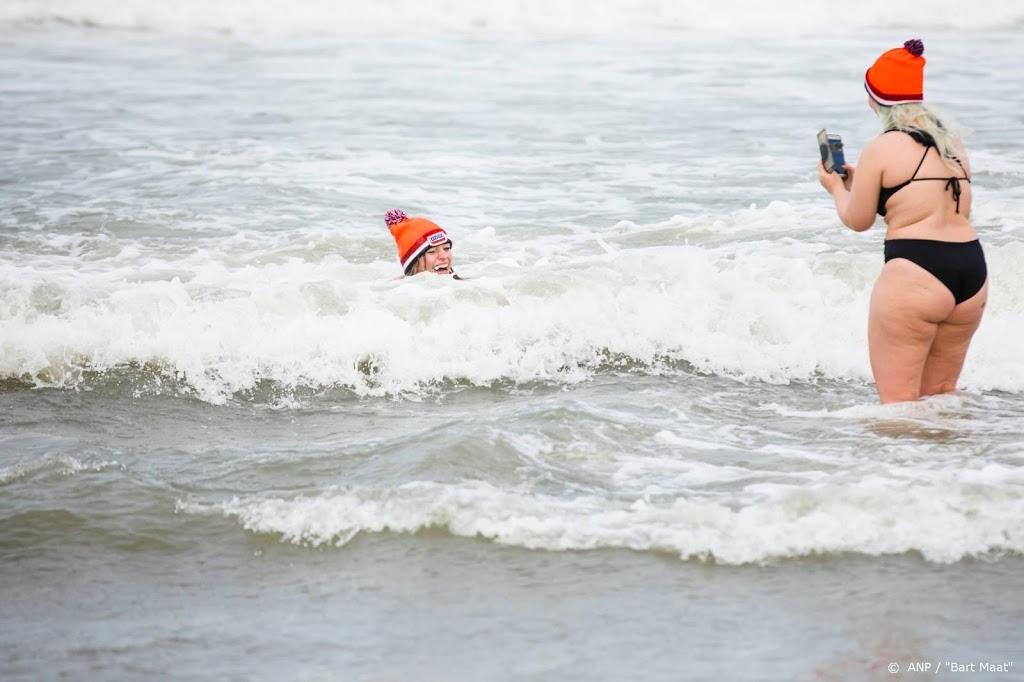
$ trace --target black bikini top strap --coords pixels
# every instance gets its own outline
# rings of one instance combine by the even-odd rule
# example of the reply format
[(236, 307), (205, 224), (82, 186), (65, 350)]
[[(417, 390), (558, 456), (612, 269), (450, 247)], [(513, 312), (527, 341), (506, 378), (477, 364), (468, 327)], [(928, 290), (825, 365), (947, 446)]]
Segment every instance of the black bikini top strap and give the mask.
[(930, 134), (920, 129), (909, 127), (894, 127), (886, 130), (885, 133), (894, 132), (901, 132), (908, 135), (914, 139), (917, 143), (927, 147), (931, 146), (935, 146), (935, 140)]
[(926, 146), (924, 153), (921, 158), (911, 178), (908, 182), (912, 182), (916, 178), (917, 174), (922, 166), (924, 161), (927, 156), (928, 152), (931, 148), (930, 144), (929, 146)]
[(907, 134), (919, 144), (924, 146), (925, 150), (910, 180), (906, 181), (902, 186), (914, 180), (921, 168), (930, 148), (935, 147), (935, 142), (931, 135), (921, 130), (914, 128), (901, 128), (897, 127), (888, 129), (884, 133), (895, 132), (901, 132)]

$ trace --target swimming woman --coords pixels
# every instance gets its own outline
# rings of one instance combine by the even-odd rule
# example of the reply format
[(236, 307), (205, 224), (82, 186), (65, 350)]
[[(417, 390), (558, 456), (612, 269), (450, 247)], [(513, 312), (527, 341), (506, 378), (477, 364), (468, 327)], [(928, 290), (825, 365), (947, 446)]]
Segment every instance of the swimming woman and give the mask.
[(865, 146), (857, 166), (847, 165), (848, 178), (826, 172), (821, 162), (818, 166), (820, 184), (833, 196), (838, 214), (845, 225), (858, 232), (871, 228), (877, 213), (886, 219), (885, 262), (871, 295), (868, 328), (869, 357), (881, 403), (900, 402), (955, 391), (972, 337), (980, 324), (988, 295), (987, 266), (980, 242), (969, 220), (972, 202), (971, 167), (959, 135), (923, 103), (924, 46), (920, 40), (909, 40), (903, 46), (883, 53), (866, 72), (865, 81), (869, 105), (880, 116), (883, 132)]
[(411, 276), (425, 271), (440, 275), (449, 275), (456, 279), (462, 279), (453, 272), (452, 241), (443, 228), (423, 217), (408, 217), (402, 210), (390, 210), (385, 217), (385, 222), (395, 240), (398, 251), (398, 257), (403, 269), (404, 276)]

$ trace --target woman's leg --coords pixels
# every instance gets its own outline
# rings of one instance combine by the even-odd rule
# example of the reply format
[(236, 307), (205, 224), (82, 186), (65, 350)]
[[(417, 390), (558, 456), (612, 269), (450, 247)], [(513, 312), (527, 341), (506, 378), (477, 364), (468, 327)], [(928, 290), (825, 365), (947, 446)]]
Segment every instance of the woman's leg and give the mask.
[[(915, 400), (922, 396), (922, 382), (928, 357), (939, 332), (939, 327), (954, 311), (955, 305), (953, 296), (945, 286), (921, 267), (905, 259), (894, 259), (885, 264), (872, 292), (868, 328), (869, 355), (879, 397), (882, 404)], [(943, 341), (943, 348), (950, 345)]]
[(921, 383), (921, 395), (925, 396), (951, 392), (955, 390), (972, 337), (980, 324), (987, 300), (988, 286), (987, 282), (974, 297), (957, 305), (947, 319), (938, 325), (935, 337), (925, 363)]

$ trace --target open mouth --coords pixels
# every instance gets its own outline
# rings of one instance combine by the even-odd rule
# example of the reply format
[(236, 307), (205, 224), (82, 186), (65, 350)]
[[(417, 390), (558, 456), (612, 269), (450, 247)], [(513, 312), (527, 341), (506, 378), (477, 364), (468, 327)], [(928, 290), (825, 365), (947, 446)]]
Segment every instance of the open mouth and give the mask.
[(440, 274), (450, 274), (450, 267), (447, 265), (441, 265), (433, 267), (433, 272)]

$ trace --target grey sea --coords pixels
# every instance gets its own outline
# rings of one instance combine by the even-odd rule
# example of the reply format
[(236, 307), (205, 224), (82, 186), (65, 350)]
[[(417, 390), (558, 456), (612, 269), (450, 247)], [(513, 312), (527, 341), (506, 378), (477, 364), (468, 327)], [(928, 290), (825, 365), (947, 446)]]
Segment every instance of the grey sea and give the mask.
[[(756, 9), (743, 2), (400, 2), (184, 3), (22, 0), (0, 11), (0, 669), (2, 680), (902, 680), (1024, 680), (1024, 219), (1023, 8), (988, 0), (966, 19), (946, 0), (892, 8), (877, 0), (812, 16), (794, 0)], [(989, 262), (992, 296), (955, 395), (879, 407), (865, 343), (868, 299), (882, 263), (883, 223), (862, 234), (843, 228), (816, 177), (818, 129), (842, 134), (850, 160), (878, 130), (861, 83), (877, 54), (915, 36), (925, 42), (927, 99), (964, 128), (973, 168), (973, 218)], [(403, 280), (384, 214), (394, 208), (433, 219), (451, 234), (459, 281), (426, 275)]]

